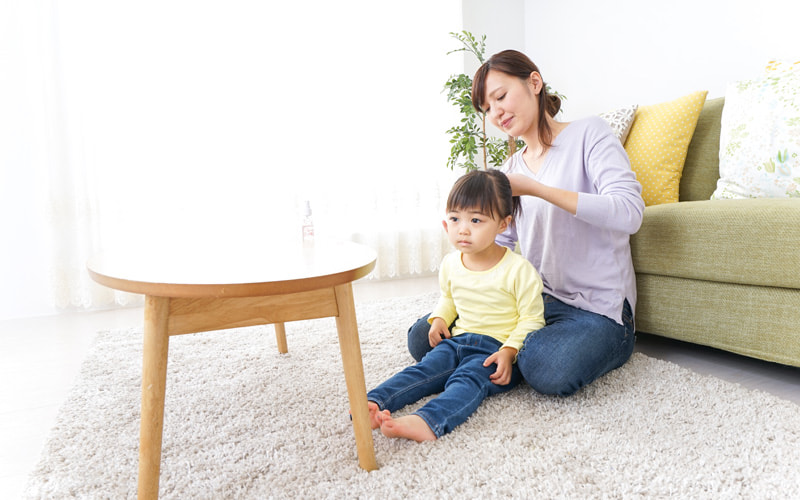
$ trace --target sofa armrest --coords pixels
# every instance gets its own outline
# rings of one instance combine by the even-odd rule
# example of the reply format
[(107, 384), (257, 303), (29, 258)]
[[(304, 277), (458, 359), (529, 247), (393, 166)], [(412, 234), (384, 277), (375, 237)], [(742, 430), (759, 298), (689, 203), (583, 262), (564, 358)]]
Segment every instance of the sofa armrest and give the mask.
[(800, 199), (749, 199), (745, 200), (706, 200), (657, 205), (646, 208), (641, 229), (630, 238), (635, 273), (650, 274), (719, 282), (791, 288), (800, 288)]

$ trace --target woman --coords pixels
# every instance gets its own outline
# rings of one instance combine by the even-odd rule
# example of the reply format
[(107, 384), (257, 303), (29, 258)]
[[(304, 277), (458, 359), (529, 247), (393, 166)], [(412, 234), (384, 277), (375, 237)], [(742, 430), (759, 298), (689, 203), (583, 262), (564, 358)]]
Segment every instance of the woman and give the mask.
[[(539, 393), (569, 395), (626, 362), (633, 351), (634, 341), (633, 313), (636, 301), (636, 285), (628, 237), (640, 228), (644, 206), (640, 185), (632, 172), (625, 150), (603, 119), (591, 117), (568, 123), (557, 122), (554, 117), (560, 108), (560, 99), (547, 93), (546, 86), (536, 65), (520, 52), (507, 50), (494, 55), (478, 69), (473, 80), (472, 103), (501, 131), (524, 140), (527, 145), (511, 157), (501, 169), (508, 175), (514, 194), (521, 197), (522, 212), (515, 225), (497, 238), (498, 243), (512, 248), (517, 242), (521, 252), (540, 273), (544, 287), (545, 327), (528, 335), (518, 355), (518, 364), (525, 381)], [(422, 319), (409, 329), (409, 351), (419, 361), (429, 349), (427, 317)]]

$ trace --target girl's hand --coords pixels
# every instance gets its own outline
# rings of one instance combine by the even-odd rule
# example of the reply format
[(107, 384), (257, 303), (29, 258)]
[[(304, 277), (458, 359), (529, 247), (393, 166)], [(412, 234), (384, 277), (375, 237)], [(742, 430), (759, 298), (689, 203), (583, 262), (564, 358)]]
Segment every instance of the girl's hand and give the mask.
[(451, 336), (448, 326), (441, 318), (436, 317), (432, 321), (431, 326), (429, 332), (429, 343), (431, 347), (435, 347), (440, 343), (443, 338), (449, 339)]
[(483, 366), (487, 367), (494, 363), (497, 363), (497, 370), (489, 377), (492, 382), (497, 385), (505, 385), (510, 384), (514, 358), (515, 359), (517, 352), (516, 348), (504, 347), (498, 351), (491, 355), (484, 361)]

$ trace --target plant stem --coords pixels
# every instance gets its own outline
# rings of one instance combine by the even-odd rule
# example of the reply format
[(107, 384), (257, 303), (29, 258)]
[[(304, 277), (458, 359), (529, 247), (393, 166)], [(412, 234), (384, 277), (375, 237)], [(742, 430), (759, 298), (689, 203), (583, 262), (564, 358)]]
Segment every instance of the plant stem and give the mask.
[(482, 145), (483, 151), (483, 169), (488, 171), (487, 158), (487, 151), (486, 144), (487, 140), (486, 131), (486, 117), (485, 113), (481, 113), (482, 121), (482, 127), (483, 141)]

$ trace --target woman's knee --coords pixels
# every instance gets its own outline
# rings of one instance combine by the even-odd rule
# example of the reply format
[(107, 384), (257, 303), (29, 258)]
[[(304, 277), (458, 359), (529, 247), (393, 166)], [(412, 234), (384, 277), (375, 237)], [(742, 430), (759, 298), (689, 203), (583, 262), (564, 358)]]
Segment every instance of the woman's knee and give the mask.
[(553, 357), (541, 355), (530, 350), (522, 349), (518, 357), (518, 364), (522, 377), (528, 385), (540, 394), (566, 396), (572, 395), (589, 382), (586, 378), (585, 368), (566, 359), (556, 362)]
[(551, 353), (545, 350), (527, 349), (523, 347), (518, 356), (518, 365), (524, 379), (533, 389), (542, 394), (551, 395), (567, 396), (571, 395), (610, 371), (624, 364), (631, 355), (632, 341), (618, 344), (612, 349), (602, 350), (599, 345), (594, 351), (569, 350), (565, 351), (555, 350)]
[(523, 373), (524, 380), (537, 392), (544, 395), (568, 396), (574, 394), (584, 385), (578, 381), (567, 378), (554, 373), (537, 372), (539, 373), (527, 374)]

